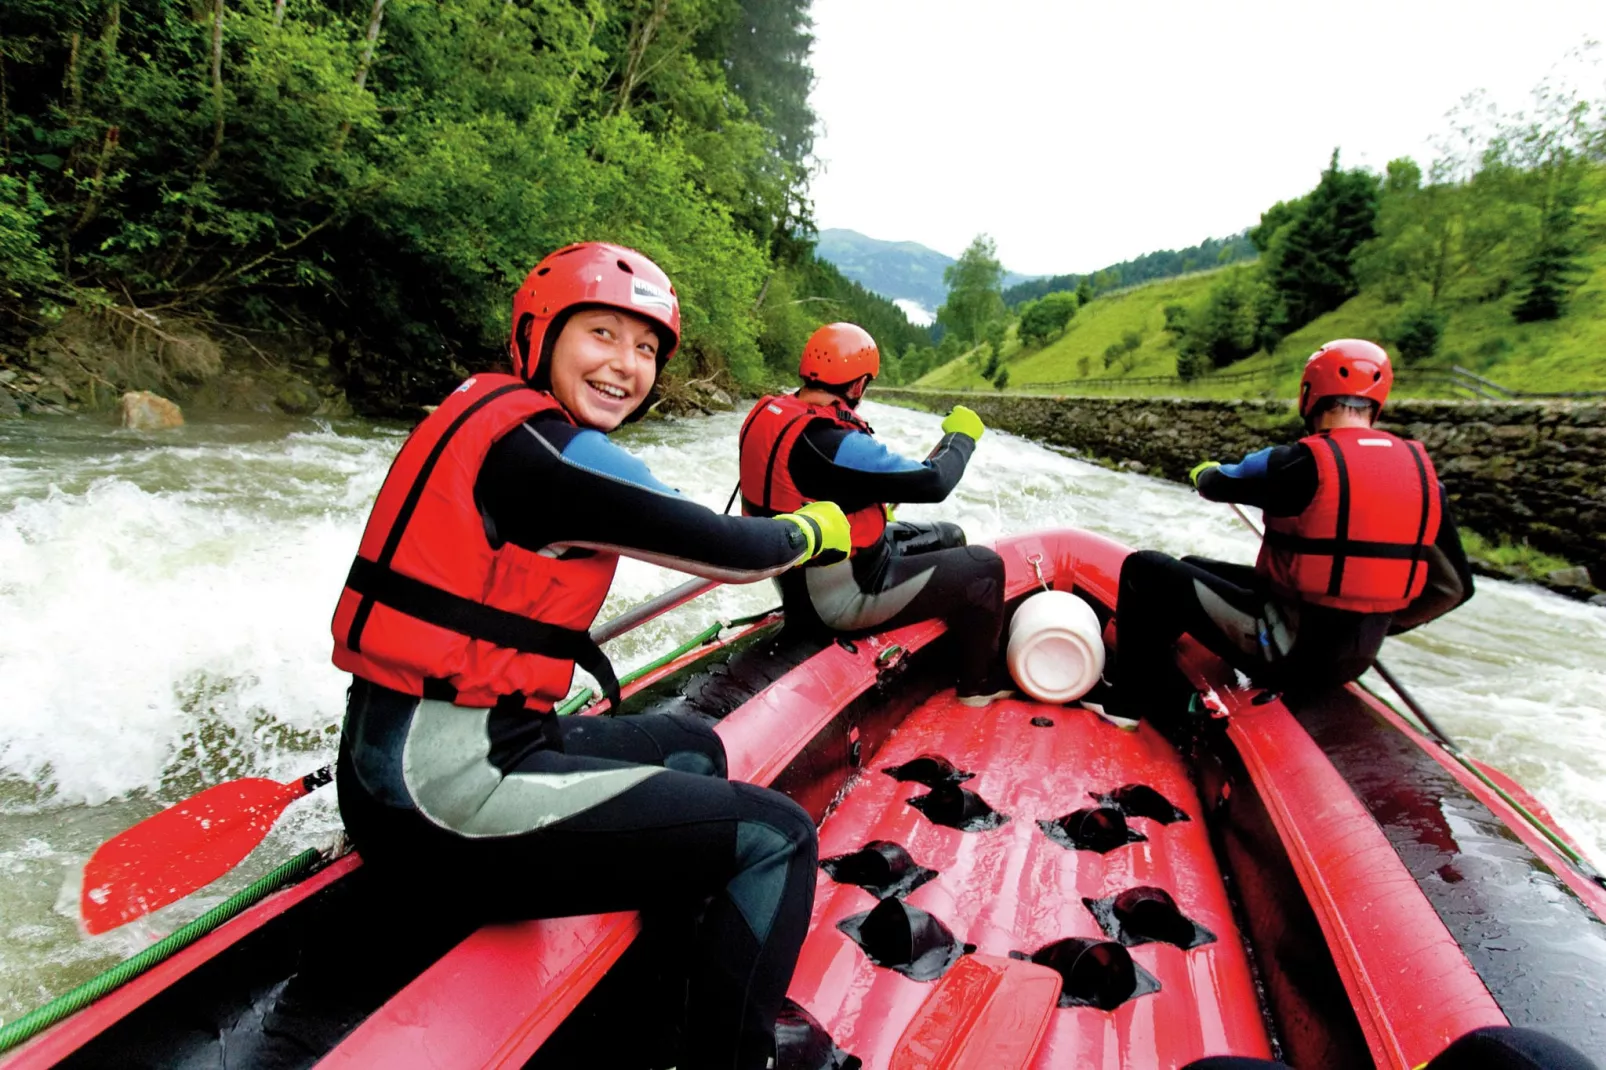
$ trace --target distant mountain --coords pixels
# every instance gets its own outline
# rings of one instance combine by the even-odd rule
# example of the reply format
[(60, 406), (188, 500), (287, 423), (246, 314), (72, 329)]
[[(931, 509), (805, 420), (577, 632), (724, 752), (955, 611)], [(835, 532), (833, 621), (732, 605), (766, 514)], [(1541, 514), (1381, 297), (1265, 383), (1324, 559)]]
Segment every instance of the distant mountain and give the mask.
[[(928, 314), (933, 313), (946, 299), (947, 288), (943, 282), (943, 269), (955, 262), (953, 258), (915, 242), (895, 242), (878, 240), (849, 229), (826, 229), (819, 232), (817, 255), (836, 266), (841, 273), (871, 291), (899, 302), (913, 302)], [(1008, 288), (1035, 277), (1007, 272), (1003, 285)], [(904, 306), (913, 319), (916, 311)]]

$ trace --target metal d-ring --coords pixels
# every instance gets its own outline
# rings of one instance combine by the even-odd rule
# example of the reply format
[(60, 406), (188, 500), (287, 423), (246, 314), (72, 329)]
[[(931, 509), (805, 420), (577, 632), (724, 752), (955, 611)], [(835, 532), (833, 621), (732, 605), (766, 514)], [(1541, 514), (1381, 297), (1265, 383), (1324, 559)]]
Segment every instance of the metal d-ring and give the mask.
[(1043, 559), (1043, 554), (1040, 552), (1028, 556), (1027, 561), (1036, 576), (1038, 582), (1045, 591), (1051, 591), (1052, 589), (1045, 579), (1041, 566)]

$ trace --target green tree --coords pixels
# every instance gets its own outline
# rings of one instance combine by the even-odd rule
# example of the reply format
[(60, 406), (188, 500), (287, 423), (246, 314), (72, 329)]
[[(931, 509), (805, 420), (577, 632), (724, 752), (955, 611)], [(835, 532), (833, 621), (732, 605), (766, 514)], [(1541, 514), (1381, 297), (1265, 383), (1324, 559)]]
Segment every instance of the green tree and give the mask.
[(1257, 348), (1259, 329), (1260, 282), (1255, 272), (1249, 269), (1236, 268), (1227, 270), (1211, 289), (1203, 305), (1188, 316), (1186, 329), (1179, 343), (1178, 374), (1188, 379), (1210, 367), (1221, 367), (1247, 356)]
[(1056, 331), (1061, 331), (1074, 316), (1079, 303), (1074, 292), (1061, 291), (1048, 294), (1037, 300), (1028, 302), (1019, 307), (1020, 318), (1017, 332), (1023, 344), (1042, 346)]
[(1573, 204), (1560, 201), (1549, 208), (1536, 246), (1523, 265), (1521, 281), (1522, 291), (1513, 312), (1514, 320), (1522, 323), (1558, 319), (1562, 313), (1570, 290), (1582, 273), (1579, 245), (1575, 239), (1576, 215)]
[(1078, 282), (1075, 291), (1079, 307), (1085, 307), (1095, 297), (1093, 284), (1091, 278), (1084, 275)]
[(1447, 321), (1444, 311), (1430, 304), (1423, 303), (1408, 307), (1389, 329), (1386, 340), (1391, 343), (1404, 364), (1415, 364), (1432, 357), (1437, 350)]
[(988, 235), (978, 235), (955, 263), (945, 268), (943, 279), (948, 288), (947, 300), (937, 313), (937, 321), (962, 341), (973, 342), (980, 340), (988, 324), (1003, 317), (1005, 311), (1000, 288), (1005, 271), (996, 256), (996, 243)]
[(993, 381), (996, 390), (1002, 391), (1007, 387), (1010, 377), (1009, 368), (1000, 368)]
[(1262, 273), (1285, 311), (1287, 328), (1295, 329), (1343, 303), (1358, 291), (1352, 260), (1361, 244), (1375, 236), (1380, 184), (1378, 178), (1365, 170), (1341, 170), (1336, 148), (1315, 189), (1293, 205), (1279, 204), (1262, 216), (1261, 225), (1251, 231), (1251, 237), (1263, 251)]

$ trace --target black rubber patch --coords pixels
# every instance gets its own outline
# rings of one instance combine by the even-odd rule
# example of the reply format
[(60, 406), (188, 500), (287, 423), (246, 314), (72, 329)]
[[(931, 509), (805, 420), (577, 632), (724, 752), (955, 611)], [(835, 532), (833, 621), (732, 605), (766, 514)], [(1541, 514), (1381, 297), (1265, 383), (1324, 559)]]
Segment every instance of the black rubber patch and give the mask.
[(1512, 1025), (1539, 1029), (1586, 1052), (1606, 1051), (1606, 925), (1590, 911), (1565, 882), (1463, 785), (1412, 740), (1375, 715), (1362, 700), (1346, 689), (1300, 701), (1294, 712), (1369, 811)]
[(1157, 887), (1138, 886), (1104, 899), (1083, 898), (1083, 902), (1108, 936), (1128, 947), (1154, 942), (1168, 943), (1185, 950), (1216, 941), (1216, 936), (1207, 929), (1182, 914), (1169, 893)]
[(1102, 806), (1114, 808), (1128, 817), (1145, 817), (1164, 824), (1191, 820), (1187, 814), (1154, 789), (1142, 784), (1128, 784), (1104, 794), (1090, 793), (1090, 797)]
[(1078, 937), (1053, 942), (1032, 953), (1011, 950), (1009, 957), (1048, 966), (1062, 976), (1062, 990), (1058, 1003), (1059, 1007), (1095, 1007), (1110, 1012), (1128, 1000), (1161, 991), (1158, 979), (1133, 961), (1127, 949), (1118, 943)]
[(883, 772), (899, 781), (919, 783), (932, 788), (945, 784), (955, 784), (974, 778), (974, 773), (961, 771), (947, 759), (939, 755), (925, 754), (900, 765), (883, 768)]
[(1075, 811), (1056, 819), (1039, 819), (1037, 824), (1052, 841), (1070, 850), (1088, 850), (1103, 854), (1127, 844), (1146, 841), (1147, 837), (1129, 827), (1123, 814), (1113, 807), (1100, 807)]
[(968, 832), (985, 831), (1000, 827), (1011, 819), (1008, 815), (995, 810), (977, 794), (947, 782), (934, 787), (928, 794), (907, 799), (908, 804), (920, 810), (929, 819), (935, 823)]
[(938, 875), (938, 871), (918, 865), (901, 845), (890, 841), (874, 840), (856, 852), (825, 859), (820, 862), (821, 868), (838, 883), (860, 886), (880, 899), (896, 896), (904, 896)]
[(869, 912), (852, 915), (838, 923), (837, 928), (856, 942), (875, 965), (893, 970), (916, 981), (928, 982), (940, 978), (962, 955), (975, 951), (975, 944), (961, 944), (938, 918), (897, 898), (886, 898)]
[(817, 1019), (801, 1006), (790, 999), (785, 999), (775, 1024), (776, 1057), (775, 1066), (780, 1070), (860, 1070), (862, 1062), (858, 1057), (842, 1050)]
[(1035, 727), (1053, 727), (1055, 723), (1053, 720), (1047, 717), (1038, 716), (1030, 719), (1030, 724)]

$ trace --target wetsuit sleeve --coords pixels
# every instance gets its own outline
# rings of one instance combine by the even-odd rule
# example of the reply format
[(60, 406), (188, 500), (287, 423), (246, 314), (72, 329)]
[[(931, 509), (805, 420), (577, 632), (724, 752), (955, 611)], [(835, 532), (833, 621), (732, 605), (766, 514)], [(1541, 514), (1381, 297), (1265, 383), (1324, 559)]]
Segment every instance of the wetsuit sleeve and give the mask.
[(1423, 591), (1408, 607), (1394, 614), (1389, 633), (1393, 635), (1415, 628), (1457, 608), (1471, 598), (1474, 592), (1473, 576), (1460, 540), (1444, 487), (1440, 484), (1441, 519), (1438, 534), (1433, 545), (1428, 548), (1425, 559), (1429, 569), (1427, 581)]
[(1315, 460), (1307, 446), (1297, 443), (1292, 445), (1271, 447), (1250, 454), (1235, 464), (1225, 464), (1201, 473), (1198, 480), (1198, 491), (1206, 500), (1249, 505), (1263, 509), (1266, 514), (1280, 517), (1297, 516), (1314, 500), (1318, 480)]
[(880, 503), (930, 503), (943, 501), (958, 483), (975, 448), (975, 440), (961, 433), (946, 434), (925, 461), (916, 461), (892, 451), (869, 434), (841, 428), (819, 420), (804, 431), (790, 457), (788, 469), (796, 487), (806, 498), (834, 501), (847, 512)]
[(591, 550), (614, 552), (695, 575), (731, 582), (750, 582), (779, 574), (807, 559), (806, 538), (795, 524), (780, 520), (724, 516), (687, 498), (657, 480), (639, 459), (616, 446), (598, 431), (575, 428), (563, 421), (536, 417), (493, 444), (476, 479), (475, 494), (492, 545), (511, 543), (529, 551), (557, 553)]

